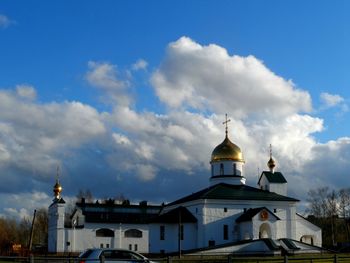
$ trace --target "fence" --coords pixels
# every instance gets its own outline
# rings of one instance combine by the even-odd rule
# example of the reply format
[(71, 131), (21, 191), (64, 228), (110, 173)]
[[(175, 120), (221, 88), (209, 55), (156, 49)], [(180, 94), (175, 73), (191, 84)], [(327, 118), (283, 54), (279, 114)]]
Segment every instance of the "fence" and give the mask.
[[(211, 256), (207, 255), (195, 256), (171, 257), (150, 259), (154, 262), (165, 263), (350, 263), (350, 254), (326, 254), (324, 255), (310, 255), (284, 256), (278, 256), (268, 257), (264, 256), (260, 257), (251, 257), (227, 255), (225, 256)], [(25, 263), (79, 263), (78, 258), (74, 257), (56, 257), (52, 256), (48, 257), (40, 256), (31, 256), (29, 257), (0, 257), (0, 263), (8, 263), (12, 262)], [(90, 263), (87, 260), (86, 263)], [(118, 260), (114, 261), (117, 263)]]

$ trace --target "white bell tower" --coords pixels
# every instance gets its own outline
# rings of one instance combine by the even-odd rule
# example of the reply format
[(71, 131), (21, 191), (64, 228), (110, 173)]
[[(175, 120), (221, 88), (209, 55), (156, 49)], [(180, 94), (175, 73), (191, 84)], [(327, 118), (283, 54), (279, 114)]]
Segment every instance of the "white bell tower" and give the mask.
[(65, 202), (60, 195), (62, 191), (62, 187), (59, 182), (59, 168), (57, 168), (56, 182), (53, 188), (54, 196), (53, 203), (49, 206), (48, 213), (48, 251), (57, 253), (58, 252), (65, 252), (65, 232), (64, 228), (65, 216)]

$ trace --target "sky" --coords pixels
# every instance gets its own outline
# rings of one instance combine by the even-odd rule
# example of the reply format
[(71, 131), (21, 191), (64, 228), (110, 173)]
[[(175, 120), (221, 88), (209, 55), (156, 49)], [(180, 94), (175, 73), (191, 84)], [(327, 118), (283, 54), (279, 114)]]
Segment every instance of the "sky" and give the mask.
[(17, 218), (30, 217), (35, 209), (49, 206), (53, 197), (52, 190), (59, 166), (59, 179), (63, 188), (62, 197), (68, 202), (73, 202), (79, 191), (90, 191), (96, 200), (124, 196), (134, 203), (144, 200), (154, 204), (166, 203), (209, 186), (211, 151), (224, 140), (225, 132), (223, 124), (226, 112), (231, 120), (229, 124), (229, 138), (242, 149), (245, 160), (245, 174), (248, 185), (255, 186), (260, 172), (267, 169), (270, 143), (277, 163), (276, 170), (281, 171), (288, 181), (288, 195), (299, 199), (305, 204), (310, 189), (327, 186), (335, 190), (349, 186), (350, 148), (349, 100), (350, 96), (350, 30), (349, 1), (272, 1), (218, 1), (214, 0), (140, 1), (78, 1), (0, 0), (0, 183), (0, 215)]

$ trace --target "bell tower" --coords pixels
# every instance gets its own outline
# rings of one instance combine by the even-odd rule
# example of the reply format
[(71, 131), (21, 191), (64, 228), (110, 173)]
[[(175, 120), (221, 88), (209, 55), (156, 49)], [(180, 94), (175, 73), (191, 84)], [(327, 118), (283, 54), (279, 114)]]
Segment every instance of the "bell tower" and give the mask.
[(65, 243), (64, 233), (65, 211), (65, 202), (61, 196), (61, 193), (63, 189), (59, 181), (59, 167), (57, 167), (56, 182), (53, 187), (54, 198), (52, 203), (49, 207), (48, 212), (48, 252), (64, 252), (66, 244)]

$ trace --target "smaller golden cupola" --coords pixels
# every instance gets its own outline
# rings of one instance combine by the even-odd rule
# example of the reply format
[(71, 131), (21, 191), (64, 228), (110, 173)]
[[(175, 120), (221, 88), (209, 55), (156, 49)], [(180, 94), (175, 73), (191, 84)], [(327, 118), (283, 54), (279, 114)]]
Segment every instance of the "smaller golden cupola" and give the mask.
[(267, 165), (271, 173), (274, 173), (274, 168), (276, 167), (276, 163), (274, 159), (272, 157), (272, 146), (270, 143), (270, 158), (268, 162), (267, 161)]
[(57, 167), (56, 182), (53, 188), (54, 195), (55, 199), (60, 199), (60, 193), (61, 193), (63, 188), (62, 187), (60, 183), (59, 182), (59, 167)]

